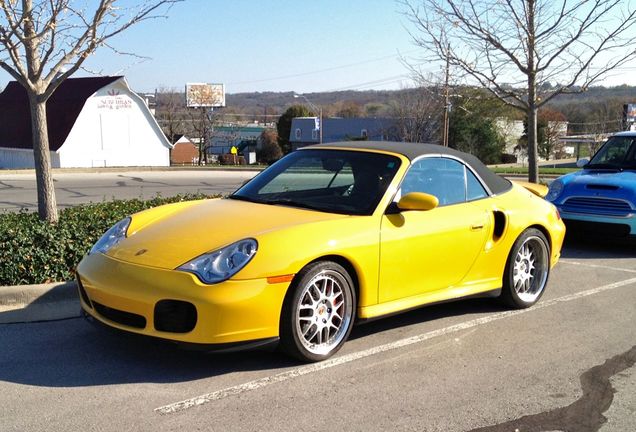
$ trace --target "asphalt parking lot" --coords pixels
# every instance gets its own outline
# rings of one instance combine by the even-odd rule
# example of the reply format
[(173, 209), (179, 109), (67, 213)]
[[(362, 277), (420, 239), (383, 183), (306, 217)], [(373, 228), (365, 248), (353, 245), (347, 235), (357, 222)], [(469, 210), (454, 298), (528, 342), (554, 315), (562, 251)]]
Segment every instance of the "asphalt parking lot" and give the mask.
[(290, 430), (539, 431), (636, 431), (636, 336), (636, 249), (631, 245), (566, 242), (561, 263), (553, 270), (546, 294), (534, 308), (512, 312), (489, 300), (471, 300), (429, 307), (355, 327), (351, 339), (331, 361), (310, 365), (299, 364), (274, 352), (244, 352), (232, 354), (209, 354), (187, 351), (168, 344), (110, 332), (77, 318), (51, 322), (0, 325), (0, 381), (1, 431), (100, 430)]

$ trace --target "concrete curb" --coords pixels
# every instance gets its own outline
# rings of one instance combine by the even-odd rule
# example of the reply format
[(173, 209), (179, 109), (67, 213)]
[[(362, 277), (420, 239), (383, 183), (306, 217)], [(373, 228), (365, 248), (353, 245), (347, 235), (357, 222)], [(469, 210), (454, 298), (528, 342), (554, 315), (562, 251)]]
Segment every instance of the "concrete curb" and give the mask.
[[(264, 167), (260, 166), (239, 165), (235, 166), (223, 165), (210, 165), (206, 166), (181, 166), (159, 167), (123, 167), (89, 168), (52, 168), (52, 174), (81, 173), (104, 173), (139, 172), (158, 172), (181, 171), (209, 171), (238, 172), (242, 171), (257, 172), (264, 170)], [(31, 175), (35, 175), (35, 169), (8, 169), (0, 168), (0, 175), (13, 175), (18, 174)]]
[(57, 320), (77, 317), (81, 316), (79, 300), (75, 281), (46, 284), (17, 286), (0, 287), (0, 324), (23, 323), (29, 322)]

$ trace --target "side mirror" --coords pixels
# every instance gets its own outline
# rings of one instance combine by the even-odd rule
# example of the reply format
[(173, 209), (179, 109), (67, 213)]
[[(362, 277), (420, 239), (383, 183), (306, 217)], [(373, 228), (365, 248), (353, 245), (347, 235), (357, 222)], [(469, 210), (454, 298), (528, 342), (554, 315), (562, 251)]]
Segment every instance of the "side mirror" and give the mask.
[(438, 206), (439, 202), (438, 198), (432, 195), (426, 193), (416, 192), (411, 192), (401, 197), (401, 198), (397, 204), (397, 207), (401, 210), (407, 210), (426, 211), (431, 210)]
[(580, 168), (582, 168), (588, 164), (589, 162), (590, 161), (586, 158), (582, 158), (584, 159), (580, 159), (576, 162), (576, 166)]

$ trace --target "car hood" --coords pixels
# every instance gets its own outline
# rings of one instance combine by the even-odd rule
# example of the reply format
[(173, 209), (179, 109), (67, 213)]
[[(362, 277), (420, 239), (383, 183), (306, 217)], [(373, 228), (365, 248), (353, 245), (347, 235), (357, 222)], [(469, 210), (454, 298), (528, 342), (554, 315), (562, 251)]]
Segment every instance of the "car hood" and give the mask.
[(636, 171), (630, 170), (620, 171), (598, 170), (583, 170), (578, 172), (569, 174), (560, 178), (564, 185), (564, 189), (557, 201), (561, 202), (566, 198), (574, 195), (579, 196), (601, 196), (611, 198), (630, 200), (632, 203), (636, 203)]
[(132, 221), (127, 238), (109, 250), (108, 255), (119, 260), (152, 267), (173, 269), (207, 252), (215, 250), (245, 238), (255, 238), (265, 233), (298, 225), (348, 217), (349, 216), (275, 205), (268, 205), (228, 199), (214, 199), (179, 205), (162, 206), (132, 216)]
[(632, 170), (617, 171), (611, 170), (583, 170), (571, 174), (565, 177), (570, 177), (571, 181), (576, 183), (595, 184), (610, 184), (618, 186), (636, 187), (636, 171)]

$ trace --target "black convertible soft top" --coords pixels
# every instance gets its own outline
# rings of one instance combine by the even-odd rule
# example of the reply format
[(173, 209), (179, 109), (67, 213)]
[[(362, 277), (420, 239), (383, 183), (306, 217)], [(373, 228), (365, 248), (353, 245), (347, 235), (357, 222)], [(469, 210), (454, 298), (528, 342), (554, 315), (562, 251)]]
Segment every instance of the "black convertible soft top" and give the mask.
[(509, 190), (512, 186), (511, 182), (488, 169), (479, 159), (474, 156), (454, 149), (433, 144), (381, 141), (349, 141), (345, 142), (338, 142), (317, 144), (301, 148), (300, 150), (308, 149), (331, 148), (347, 148), (361, 150), (373, 150), (390, 152), (403, 155), (412, 161), (418, 157), (424, 155), (448, 155), (463, 161), (472, 168), (485, 183), (493, 194), (500, 194)]

